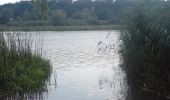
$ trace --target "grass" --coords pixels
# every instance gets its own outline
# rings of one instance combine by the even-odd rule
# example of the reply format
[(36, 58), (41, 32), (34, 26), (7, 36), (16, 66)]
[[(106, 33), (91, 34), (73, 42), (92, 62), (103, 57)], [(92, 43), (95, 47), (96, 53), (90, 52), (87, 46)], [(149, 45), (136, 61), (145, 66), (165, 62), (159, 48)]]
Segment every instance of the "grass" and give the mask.
[(5, 33), (1, 32), (0, 35), (0, 94), (5, 96), (6, 97), (10, 96), (9, 97), (14, 95), (17, 100), (20, 99), (27, 94), (33, 94), (42, 91), (46, 88), (46, 81), (49, 77), (51, 72), (51, 66), (49, 61), (42, 56), (42, 48), (37, 48), (35, 53), (32, 49), (33, 44), (33, 40), (31, 39), (29, 35), (25, 34), (17, 33)]
[(159, 3), (151, 2), (145, 2), (144, 5), (142, 4), (136, 8), (131, 10), (127, 25), (126, 26), (126, 30), (121, 31), (120, 40), (121, 38), (122, 42), (120, 53), (122, 57), (123, 60), (122, 67), (125, 71), (127, 75), (128, 82), (131, 89), (132, 97), (135, 100), (166, 100), (170, 98), (169, 93), (170, 95), (170, 44), (170, 22), (169, 24), (170, 18), (169, 13), (170, 3), (168, 2), (157, 2)]
[(86, 25), (84, 26), (33, 26), (35, 27), (29, 26), (0, 26), (0, 29), (6, 31), (73, 31), (88, 30), (112, 30), (117, 29), (123, 26), (115, 25)]

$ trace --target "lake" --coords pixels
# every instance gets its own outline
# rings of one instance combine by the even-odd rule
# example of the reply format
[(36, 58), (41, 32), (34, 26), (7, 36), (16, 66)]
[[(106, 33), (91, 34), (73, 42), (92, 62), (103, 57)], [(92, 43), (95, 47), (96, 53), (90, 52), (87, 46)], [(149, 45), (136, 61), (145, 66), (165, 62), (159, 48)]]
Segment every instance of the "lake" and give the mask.
[[(119, 66), (120, 59), (117, 53), (118, 45), (118, 31), (62, 31), (60, 32), (40, 32), (44, 38), (43, 37), (44, 43), (44, 55), (52, 62), (53, 70), (50, 81), (48, 84), (48, 92), (45, 92), (43, 95), (44, 100), (125, 100), (127, 93), (127, 83), (125, 77), (126, 77), (124, 73)], [(111, 44), (114, 45), (114, 48), (109, 49), (104, 45), (109, 43), (113, 43)], [(99, 41), (102, 41), (104, 47), (99, 46)], [(99, 48), (102, 48), (99, 52)]]

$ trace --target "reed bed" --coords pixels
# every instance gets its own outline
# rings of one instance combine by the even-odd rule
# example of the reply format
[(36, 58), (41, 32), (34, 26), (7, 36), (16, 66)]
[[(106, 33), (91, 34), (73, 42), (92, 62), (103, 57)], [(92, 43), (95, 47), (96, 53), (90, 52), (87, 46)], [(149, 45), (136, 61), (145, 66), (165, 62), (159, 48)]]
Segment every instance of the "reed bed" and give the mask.
[[(9, 33), (1, 32), (0, 35), (0, 98), (3, 97), (7, 97), (8, 99), (17, 100), (25, 98), (24, 100), (29, 100), (28, 96), (29, 97), (34, 94), (40, 94), (40, 92), (45, 90), (46, 89), (47, 81), (46, 81), (50, 76), (51, 70), (51, 66), (49, 60), (42, 56), (42, 48), (39, 47), (41, 46), (36, 46), (40, 44), (42, 43), (39, 43), (35, 45), (33, 40), (29, 34), (23, 33)], [(34, 51), (33, 49), (34, 46)]]
[(128, 16), (128, 21), (126, 24), (126, 30), (121, 31), (120, 34), (121, 32), (120, 38), (122, 42), (120, 52), (123, 61), (121, 65), (125, 72), (126, 72), (129, 85), (131, 89), (132, 97), (133, 100), (165, 100), (170, 99), (170, 22), (170, 15), (169, 11), (170, 7), (170, 2), (160, 1), (144, 1), (146, 2), (141, 2), (132, 9)]

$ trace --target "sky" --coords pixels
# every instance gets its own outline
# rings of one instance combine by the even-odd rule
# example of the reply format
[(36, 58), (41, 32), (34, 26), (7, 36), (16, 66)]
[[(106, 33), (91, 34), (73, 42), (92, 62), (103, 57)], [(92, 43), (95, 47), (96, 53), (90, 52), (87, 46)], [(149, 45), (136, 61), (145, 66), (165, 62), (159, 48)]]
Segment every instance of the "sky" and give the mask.
[(22, 0), (20, 0), (0, 0), (0, 5), (8, 3), (14, 3), (20, 1)]

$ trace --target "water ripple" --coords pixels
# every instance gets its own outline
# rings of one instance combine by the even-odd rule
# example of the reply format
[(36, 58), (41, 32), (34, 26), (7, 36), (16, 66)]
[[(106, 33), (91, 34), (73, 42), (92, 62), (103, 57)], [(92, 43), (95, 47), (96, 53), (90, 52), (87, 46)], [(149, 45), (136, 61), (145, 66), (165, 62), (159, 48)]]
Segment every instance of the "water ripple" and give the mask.
[[(113, 49), (108, 53), (104, 53), (98, 52), (98, 48), (97, 45), (99, 41), (104, 40), (106, 35), (107, 35), (107, 31), (73, 31), (71, 32), (52, 32), (44, 34), (46, 38), (45, 37), (46, 48), (44, 53), (52, 63), (53, 67), (53, 72), (49, 86), (47, 100), (57, 100), (55, 99), (62, 100), (124, 100), (125, 98), (127, 88), (125, 83), (125, 75), (119, 67), (119, 57)], [(113, 30), (112, 36), (109, 41), (114, 41), (118, 40), (118, 35)], [(57, 82), (57, 86), (53, 85)]]

